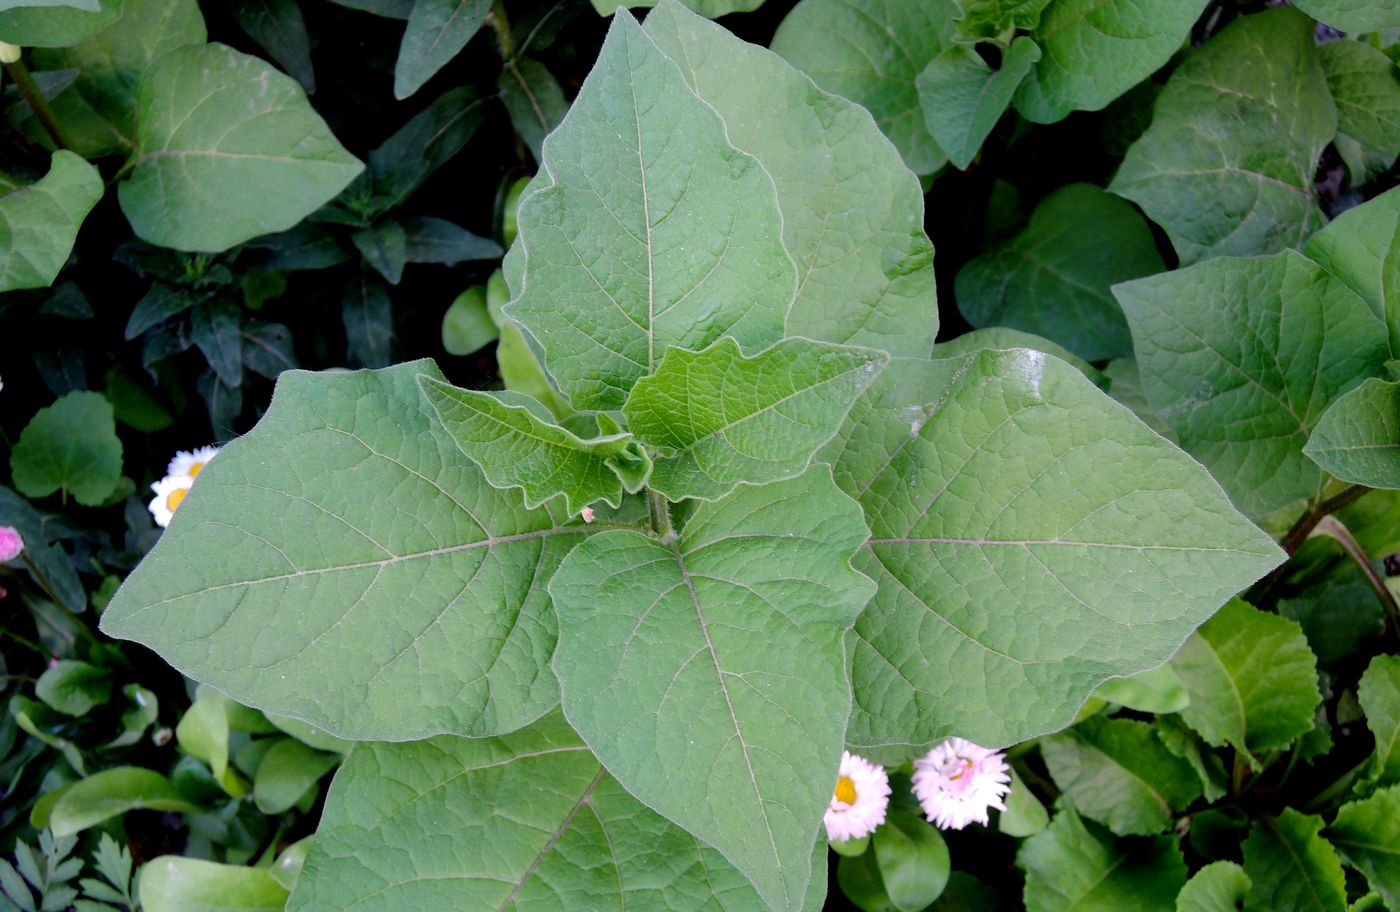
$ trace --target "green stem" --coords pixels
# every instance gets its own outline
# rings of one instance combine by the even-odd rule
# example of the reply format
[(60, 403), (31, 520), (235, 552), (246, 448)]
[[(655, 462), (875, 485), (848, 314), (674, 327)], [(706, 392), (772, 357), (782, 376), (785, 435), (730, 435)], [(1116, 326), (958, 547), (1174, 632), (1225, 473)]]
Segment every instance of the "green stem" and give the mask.
[(14, 82), (18, 90), (56, 146), (61, 149), (68, 149), (70, 146), (57, 122), (49, 105), (22, 61), (15, 61), (3, 64), (4, 69)]
[(1330, 515), (1322, 517), (1316, 528), (1318, 533), (1328, 536), (1338, 543), (1356, 564), (1384, 608), (1391, 631), (1393, 636), (1400, 637), (1400, 606), (1365, 551), (1346, 526), (1339, 520)]
[(1237, 748), (1234, 755), (1230, 784), (1230, 797), (1238, 798), (1243, 791), (1245, 778), (1248, 770), (1248, 766)]
[(1334, 781), (1315, 796), (1302, 808), (1306, 812), (1314, 812), (1328, 805), (1333, 799), (1349, 790), (1356, 779), (1372, 762), (1369, 756)]
[(516, 55), (512, 40), (510, 23), (505, 8), (503, 0), (494, 0), (490, 20), (492, 25), (496, 32), (501, 57), (508, 63), (512, 62)]
[(648, 514), (653, 532), (664, 541), (670, 541), (674, 536), (670, 513), (670, 505), (664, 496), (655, 491), (648, 490), (647, 495)]
[[(1350, 505), (1373, 489), (1358, 485), (1351, 485), (1330, 498), (1310, 502), (1308, 507), (1286, 534), (1279, 544), (1290, 558), (1297, 552), (1323, 518)], [(1286, 562), (1277, 567), (1256, 584), (1249, 593), (1248, 600), (1256, 606), (1262, 606), (1268, 596), (1281, 580), (1288, 566)]]

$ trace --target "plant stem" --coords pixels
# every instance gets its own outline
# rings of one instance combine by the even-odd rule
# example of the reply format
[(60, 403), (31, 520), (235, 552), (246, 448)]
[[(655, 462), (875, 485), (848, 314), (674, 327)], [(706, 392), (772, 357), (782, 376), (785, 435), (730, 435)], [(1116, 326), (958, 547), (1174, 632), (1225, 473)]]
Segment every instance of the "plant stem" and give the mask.
[(508, 63), (513, 62), (515, 55), (510, 24), (505, 8), (503, 0), (494, 0), (492, 7), (491, 20), (492, 25), (496, 32), (500, 53), (504, 61)]
[(1346, 526), (1333, 516), (1324, 516), (1316, 527), (1318, 532), (1331, 538), (1338, 543), (1357, 565), (1384, 608), (1392, 635), (1400, 638), (1400, 606), (1364, 550)]
[[(1282, 539), (1281, 546), (1290, 558), (1299, 550), (1317, 525), (1323, 518), (1353, 503), (1373, 489), (1358, 485), (1351, 485), (1332, 497), (1319, 501), (1310, 502), (1308, 507)], [(1286, 562), (1277, 567), (1256, 584), (1249, 593), (1248, 600), (1256, 606), (1260, 606), (1282, 578), (1287, 566)]]
[(5, 71), (14, 82), (18, 90), (56, 146), (61, 149), (68, 149), (70, 146), (57, 122), (49, 105), (22, 61), (2, 64)]
[(27, 549), (22, 555), (24, 562), (35, 580), (53, 603), (62, 607), (62, 603), (44, 574), (32, 559)]
[(648, 514), (653, 532), (664, 541), (670, 541), (674, 536), (670, 515), (670, 505), (664, 496), (655, 491), (648, 490), (647, 495)]

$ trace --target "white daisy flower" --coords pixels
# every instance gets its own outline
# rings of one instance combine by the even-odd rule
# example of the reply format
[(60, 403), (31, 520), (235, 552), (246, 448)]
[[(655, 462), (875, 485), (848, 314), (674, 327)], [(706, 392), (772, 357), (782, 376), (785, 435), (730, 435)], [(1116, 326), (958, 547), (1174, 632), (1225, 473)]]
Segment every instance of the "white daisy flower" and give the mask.
[(148, 508), (153, 515), (156, 523), (163, 528), (169, 525), (174, 512), (186, 496), (193, 485), (195, 479), (189, 475), (177, 475), (171, 474), (150, 486), (157, 496), (148, 504)]
[(186, 476), (192, 479), (218, 454), (220, 448), (213, 446), (205, 446), (192, 451), (178, 451), (167, 467), (167, 476)]
[(837, 781), (824, 820), (829, 839), (840, 842), (861, 838), (870, 834), (885, 821), (890, 792), (887, 774), (883, 767), (872, 763), (863, 757), (843, 751)]
[(985, 826), (989, 823), (988, 808), (1005, 810), (1004, 797), (1010, 790), (1008, 767), (1001, 752), (982, 747), (960, 738), (950, 737), (914, 762), (913, 789), (929, 821), (942, 829), (962, 829), (973, 820)]

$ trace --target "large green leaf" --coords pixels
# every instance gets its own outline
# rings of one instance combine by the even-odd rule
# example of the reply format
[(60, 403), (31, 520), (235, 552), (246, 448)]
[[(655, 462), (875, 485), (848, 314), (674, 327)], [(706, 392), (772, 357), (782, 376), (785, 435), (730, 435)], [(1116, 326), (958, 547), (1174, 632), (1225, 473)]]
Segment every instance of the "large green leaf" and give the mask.
[(722, 117), (729, 142), (757, 159), (773, 179), (783, 217), (783, 239), (798, 268), (798, 292), (787, 317), (787, 334), (883, 349), (895, 355), (923, 357), (929, 353), (939, 325), (933, 277), (933, 248), (923, 231), (924, 217), (922, 189), (864, 108), (814, 87), (811, 81), (771, 52), (737, 40), (723, 29), (685, 12), (679, 4), (663, 2), (646, 20), (646, 32), (677, 62), (687, 83)]
[(122, 445), (116, 434), (113, 408), (100, 393), (76, 390), (37, 412), (25, 427), (9, 455), (15, 488), (31, 498), (45, 497), (57, 491), (87, 506), (100, 506), (116, 487), (121, 477)]
[(916, 82), (920, 73), (951, 43), (957, 10), (953, 0), (803, 0), (784, 19), (773, 38), (772, 49), (811, 77), (820, 87), (855, 101), (868, 109), (900, 152), (907, 166), (917, 174), (929, 174), (943, 167), (948, 159), (930, 134), (922, 111)]
[(713, 846), (750, 879), (773, 910), (799, 910), (813, 875), (810, 860), (841, 753), (851, 695), (843, 637), (872, 593), (873, 584), (850, 566), (850, 556), (868, 536), (857, 505), (837, 490), (826, 466), (815, 466), (796, 479), (740, 489), (694, 511), (677, 539), (619, 530), (591, 537), (570, 552), (549, 584), (561, 626), (554, 667), (559, 677), (565, 714), (608, 769), (637, 798)]
[(1151, 127), (1131, 147), (1109, 189), (1133, 201), (1165, 229), (1185, 265), (1214, 256), (1261, 254), (1299, 245), (1324, 222), (1314, 197), (1313, 179), (1320, 153), (1336, 132), (1337, 114), (1313, 45), (1314, 23), (1294, 10), (1278, 8), (1247, 16), (1229, 25), (1179, 66), (1156, 101)]
[(394, 95), (401, 100), (413, 94), (439, 70), (460, 53), (484, 23), (491, 10), (491, 0), (415, 0), (399, 49), (395, 70)]
[(282, 373), (268, 413), (250, 433), (228, 445), (204, 473), (160, 542), (124, 583), (101, 618), (106, 633), (145, 642), (178, 668), (250, 705), (298, 718), (339, 737), (405, 739), (449, 732), (483, 736), (519, 728), (557, 702), (557, 685), (548, 667), (557, 625), (544, 587), (558, 561), (586, 531), (614, 526), (602, 520), (590, 527), (557, 525), (544, 511), (525, 511), (519, 494), (493, 489), (439, 423), (418, 389), (417, 374), (440, 376), (431, 362), (419, 361), (378, 372)]
[(1338, 110), (1338, 130), (1357, 140), (1391, 162), (1400, 154), (1400, 68), (1383, 52), (1359, 41), (1335, 40), (1318, 47), (1319, 58)]
[(965, 170), (977, 154), (983, 142), (1007, 109), (1017, 88), (1041, 56), (1041, 48), (1027, 37), (1019, 37), (1006, 49), (1000, 69), (993, 71), (975, 50), (964, 47), (950, 47), (932, 60), (916, 79), (917, 92), (927, 127), (936, 142), (956, 167)]
[(300, 85), (261, 60), (217, 43), (176, 49), (160, 57), (141, 79), (136, 111), (136, 149), (132, 176), (118, 187), (121, 205), (138, 236), (151, 243), (180, 250), (218, 252), (261, 234), (288, 229), (337, 195), (364, 167), (342, 147), (309, 104)]
[(149, 912), (277, 912), (283, 909), (287, 901), (287, 890), (278, 883), (267, 869), (221, 864), (188, 857), (160, 856), (143, 865), (139, 875), (139, 894), (143, 909)]
[[(556, 712), (525, 729), (496, 739), (474, 740), (447, 737), (402, 744), (363, 744), (353, 752), (333, 783), (316, 837), (288, 908), (289, 912), (507, 909), (525, 912), (566, 909), (634, 908), (664, 912), (751, 912), (763, 906), (741, 875), (714, 851), (635, 800), (610, 777)], [(808, 909), (820, 908), (824, 879), (810, 895)]]
[(1382, 655), (1374, 658), (1361, 678), (1357, 693), (1360, 704), (1365, 713), (1366, 723), (1375, 738), (1375, 776), (1384, 784), (1400, 783), (1400, 657)]
[(1322, 22), (1347, 32), (1365, 32), (1400, 27), (1400, 11), (1388, 0), (1295, 0), (1295, 6)]
[(1324, 412), (1304, 449), (1305, 454), (1325, 470), (1341, 480), (1374, 488), (1400, 489), (1400, 384), (1371, 378), (1338, 399)]
[(1241, 866), (1231, 861), (1217, 861), (1207, 865), (1195, 873), (1178, 894), (1176, 902), (1176, 912), (1238, 912), (1249, 891), (1251, 882)]
[(760, 347), (778, 341), (796, 289), (795, 266), (781, 244), (781, 218), (772, 184), (761, 164), (728, 144), (720, 117), (689, 90), (675, 64), (661, 52), (626, 11), (616, 13), (599, 58), (563, 123), (545, 142), (542, 170), (519, 205), (517, 248), (523, 253), (523, 277), (506, 312), (544, 345), (546, 367), (577, 409), (615, 409), (639, 378), (654, 371), (668, 345), (699, 349), (727, 333), (745, 345)]
[(1048, 5), (1030, 35), (1045, 51), (1016, 94), (1015, 106), (1027, 119), (1048, 124), (1060, 120), (1074, 110), (1099, 110), (1156, 71), (1188, 40), (1192, 26), (1209, 0), (1056, 0)]
[(1167, 750), (1149, 723), (1133, 720), (1094, 716), (1063, 732), (1041, 740), (1042, 757), (1056, 783), (1080, 813), (1107, 826), (1118, 835), (1154, 835), (1170, 829), (1174, 815), (1201, 794), (1201, 784), (1190, 764)]
[(854, 402), (889, 360), (882, 352), (790, 338), (752, 357), (745, 357), (733, 339), (723, 338), (699, 353), (670, 348), (654, 375), (639, 380), (623, 406), (630, 431), (658, 453), (649, 487), (676, 501), (691, 496), (713, 501), (741, 483), (758, 484), (795, 476), (805, 469), (815, 451), (835, 434)]
[[(1400, 230), (1400, 188), (1393, 189), (1361, 205), (1346, 211), (1308, 239), (1304, 252), (1356, 292), (1371, 305), (1378, 319), (1384, 320), (1384, 264)], [(1392, 335), (1400, 334), (1400, 325), (1392, 328)]]
[(1133, 350), (1128, 325), (1110, 291), (1111, 285), (1162, 271), (1164, 267), (1148, 225), (1130, 204), (1090, 184), (1072, 184), (1052, 192), (1038, 205), (1027, 227), (1013, 238), (968, 262), (957, 274), (956, 293), (959, 309), (974, 327), (1005, 326), (1045, 336), (1087, 360), (1100, 360), (1128, 354)]
[(1262, 816), (1256, 819), (1249, 836), (1243, 843), (1244, 870), (1252, 882), (1245, 903), (1246, 912), (1342, 912), (1346, 905), (1343, 871), (1335, 849), (1319, 834), (1324, 822), (1320, 817), (1302, 814), (1290, 808), (1277, 817)]
[(1293, 250), (1267, 257), (1215, 259), (1195, 266), (1119, 285), (1114, 290), (1132, 329), (1143, 386), (1154, 409), (1175, 432), (1182, 446), (1205, 464), (1247, 514), (1259, 516), (1319, 491), (1326, 476), (1303, 452), (1303, 447), (1329, 402), (1364, 378), (1379, 373), (1387, 356), (1386, 332), (1372, 308), (1339, 280)]
[(1119, 912), (1130, 909), (1136, 912), (1170, 912), (1174, 907), (1174, 898), (1186, 881), (1186, 868), (1175, 838), (1165, 836), (1121, 844), (1095, 824), (1086, 824), (1072, 808), (1064, 808), (1056, 814), (1049, 827), (1021, 843), (1016, 863), (1027, 872), (1023, 898), (1028, 912)]
[(0, 13), (0, 41), (26, 47), (65, 47), (77, 44), (109, 28), (123, 16), (123, 0), (100, 0), (97, 11), (73, 6), (44, 7), (36, 6), (13, 8)]
[(1400, 785), (1378, 791), (1368, 799), (1344, 804), (1334, 821), (1327, 829), (1327, 837), (1346, 863), (1364, 874), (1371, 888), (1381, 894), (1390, 908), (1400, 907)]
[(987, 745), (1010, 744), (1066, 725), (1099, 682), (1159, 665), (1173, 653), (1185, 635), (1235, 592), (1276, 565), (1283, 556), (1271, 539), (1235, 512), (1206, 471), (1102, 393), (1075, 368), (1036, 351), (987, 351), (931, 362), (894, 360), (857, 405), (837, 438), (817, 457), (834, 462), (838, 484), (862, 502), (873, 537), (855, 563), (881, 587), (857, 624), (853, 671), (856, 706), (847, 740), (856, 745), (924, 745), (953, 733)]
[(72, 152), (61, 150), (53, 153), (49, 172), (38, 181), (0, 195), (0, 292), (50, 286), (68, 259), (81, 224), (103, 193), (103, 183), (97, 169)]
[(1259, 611), (1237, 598), (1226, 605), (1183, 645), (1171, 662), (1191, 695), (1191, 703), (1180, 713), (1185, 721), (1215, 747), (1229, 744), (1245, 754), (1283, 748), (1314, 727), (1314, 712), (1320, 702), (1315, 659), (1297, 622)]

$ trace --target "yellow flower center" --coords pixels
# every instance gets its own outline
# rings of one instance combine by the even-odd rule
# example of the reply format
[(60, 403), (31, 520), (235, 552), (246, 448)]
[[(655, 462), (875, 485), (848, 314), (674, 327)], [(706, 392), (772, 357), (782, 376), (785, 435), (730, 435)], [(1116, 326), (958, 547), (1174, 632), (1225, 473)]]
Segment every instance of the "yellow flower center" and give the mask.
[(173, 512), (179, 505), (187, 495), (188, 489), (180, 488), (170, 493), (167, 498), (166, 505), (167, 509)]
[(857, 797), (854, 781), (846, 776), (843, 775), (838, 778), (834, 793), (836, 799), (847, 804), (854, 804)]
[(192, 479), (197, 476), (205, 465), (205, 463), (197, 462), (192, 465), (189, 470), (189, 475)]

